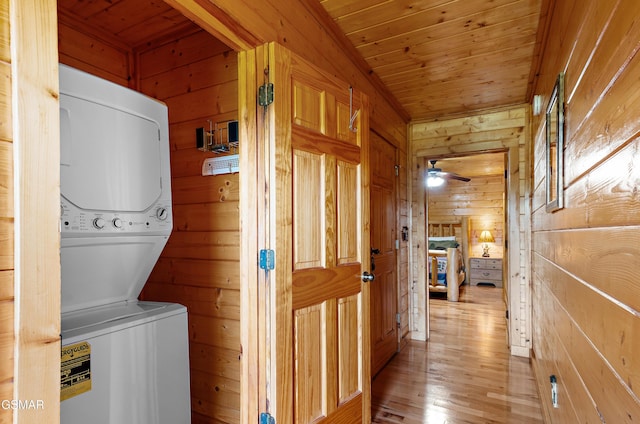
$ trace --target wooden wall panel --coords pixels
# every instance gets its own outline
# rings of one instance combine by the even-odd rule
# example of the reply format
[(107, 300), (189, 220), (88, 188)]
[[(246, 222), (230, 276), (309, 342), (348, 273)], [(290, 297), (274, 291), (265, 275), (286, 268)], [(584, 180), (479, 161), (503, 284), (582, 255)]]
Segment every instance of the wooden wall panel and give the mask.
[(60, 21), (58, 27), (58, 46), (60, 62), (124, 86), (129, 86), (129, 81), (131, 74), (130, 51), (115, 47), (82, 32)]
[(139, 54), (141, 92), (166, 102), (169, 110), (174, 216), (174, 231), (143, 292), (144, 299), (177, 302), (187, 306), (189, 313), (192, 410), (193, 423), (221, 422), (235, 423), (240, 421), (240, 276), (239, 253), (239, 174), (202, 177), (201, 169), (204, 159), (215, 154), (199, 152), (195, 147), (195, 128), (200, 127), (208, 128), (208, 120), (226, 126), (226, 121), (237, 119), (237, 59), (235, 53), (205, 32), (199, 31), (144, 51)]
[[(269, 41), (275, 41), (319, 67), (350, 83), (356, 88), (365, 92), (370, 99), (371, 107), (371, 128), (402, 150), (406, 150), (407, 136), (406, 122), (408, 118), (394, 102), (382, 87), (382, 83), (367, 72), (369, 68), (346, 37), (337, 37), (332, 31), (338, 32), (337, 25), (326, 13), (318, 1), (308, 1), (264, 2), (258, 8), (249, 0), (222, 0), (216, 2), (216, 6), (228, 14), (237, 33), (233, 40), (240, 46), (250, 48)], [(194, 21), (200, 21), (208, 27), (200, 2), (193, 0), (168, 0), (167, 2), (180, 8)], [(224, 31), (212, 27), (213, 31), (223, 35)]]
[[(0, 237), (2, 241), (0, 251), (0, 357), (0, 399), (13, 399), (14, 365), (14, 285), (13, 242), (14, 222), (13, 175), (14, 161), (13, 156), (11, 66), (9, 11), (9, 1), (3, 0), (0, 3)], [(13, 422), (13, 414), (11, 410), (1, 409), (0, 414), (0, 422)]]
[(469, 257), (475, 257), (482, 256), (483, 250), (482, 244), (478, 241), (480, 234), (483, 230), (490, 230), (496, 242), (490, 246), (490, 257), (502, 258), (503, 254), (504, 230), (504, 195), (505, 189), (503, 176), (492, 176), (490, 177), (473, 177), (470, 182), (463, 182), (451, 181), (440, 187), (430, 189), (428, 197), (428, 212), (429, 220), (433, 222), (445, 222), (457, 220), (464, 216), (468, 216), (470, 220)]
[[(548, 396), (543, 396), (545, 412), (551, 422), (633, 422), (640, 418), (638, 383), (640, 372), (638, 335), (640, 331), (640, 285), (637, 280), (640, 252), (640, 204), (637, 198), (637, 188), (640, 182), (640, 148), (639, 91), (640, 57), (636, 54), (640, 35), (640, 6), (637, 2), (591, 3), (586, 7), (576, 0), (556, 3), (536, 91), (548, 99), (556, 76), (561, 70), (566, 72), (564, 208), (554, 213), (544, 211), (545, 188), (544, 137), (542, 117), (534, 117), (533, 122), (532, 233), (534, 309), (534, 365), (540, 390), (543, 394), (549, 390), (549, 374), (557, 375), (561, 408), (552, 408)], [(566, 43), (554, 43), (557, 39), (571, 40)]]

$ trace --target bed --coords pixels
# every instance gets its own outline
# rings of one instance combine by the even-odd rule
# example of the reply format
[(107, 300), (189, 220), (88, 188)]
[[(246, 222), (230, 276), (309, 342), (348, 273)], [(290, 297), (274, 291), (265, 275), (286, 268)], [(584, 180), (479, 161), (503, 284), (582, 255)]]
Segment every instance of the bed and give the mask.
[(468, 267), (468, 244), (469, 234), (468, 217), (462, 217), (459, 221), (442, 223), (429, 222), (428, 275), (429, 293), (445, 293), (448, 301), (458, 301), (459, 297), (460, 287), (465, 280)]

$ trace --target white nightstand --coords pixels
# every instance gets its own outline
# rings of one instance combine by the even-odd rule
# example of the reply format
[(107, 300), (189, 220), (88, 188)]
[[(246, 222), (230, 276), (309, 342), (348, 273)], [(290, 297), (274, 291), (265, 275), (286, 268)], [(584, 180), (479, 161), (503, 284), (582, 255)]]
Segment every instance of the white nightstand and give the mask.
[(493, 258), (479, 257), (477, 258), (470, 258), (470, 270), (469, 281), (470, 285), (478, 285), (478, 283), (489, 283), (495, 285), (495, 287), (502, 287), (502, 258)]

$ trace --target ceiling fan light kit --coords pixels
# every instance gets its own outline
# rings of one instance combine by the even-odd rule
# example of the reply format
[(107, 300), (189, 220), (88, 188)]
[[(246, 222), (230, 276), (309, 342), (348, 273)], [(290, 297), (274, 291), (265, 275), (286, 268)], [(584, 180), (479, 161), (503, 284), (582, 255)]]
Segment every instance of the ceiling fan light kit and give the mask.
[(431, 188), (438, 187), (442, 186), (444, 184), (445, 180), (445, 179), (439, 176), (433, 176), (429, 175), (427, 178), (427, 186)]
[(428, 188), (437, 187), (443, 185), (446, 179), (453, 180), (457, 180), (465, 182), (469, 182), (471, 178), (463, 177), (455, 173), (442, 171), (442, 169), (435, 167), (437, 160), (430, 160), (431, 168), (428, 168), (426, 182)]

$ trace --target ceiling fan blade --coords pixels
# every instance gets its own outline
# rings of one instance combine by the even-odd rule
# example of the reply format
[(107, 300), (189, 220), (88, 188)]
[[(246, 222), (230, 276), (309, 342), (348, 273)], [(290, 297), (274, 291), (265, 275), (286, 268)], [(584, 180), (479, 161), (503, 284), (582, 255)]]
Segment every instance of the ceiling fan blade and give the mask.
[(446, 172), (439, 168), (435, 168), (436, 160), (430, 160), (431, 168), (428, 168), (428, 177), (439, 177), (449, 179), (453, 179), (465, 182), (469, 182), (470, 178), (460, 176), (460, 175), (450, 172)]
[(447, 173), (446, 177), (444, 178), (459, 180), (459, 181), (468, 182), (470, 181), (470, 178), (460, 176), (460, 175), (453, 173)]

